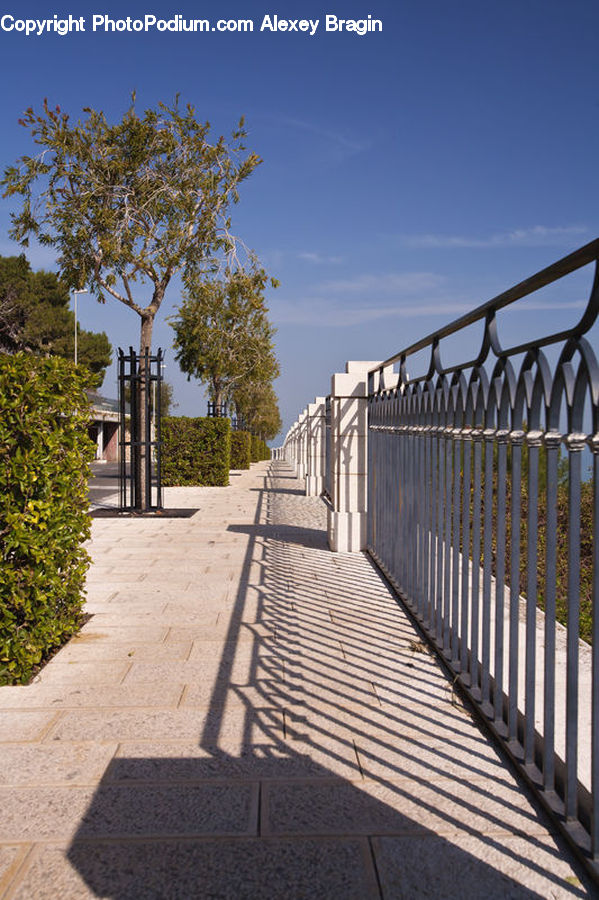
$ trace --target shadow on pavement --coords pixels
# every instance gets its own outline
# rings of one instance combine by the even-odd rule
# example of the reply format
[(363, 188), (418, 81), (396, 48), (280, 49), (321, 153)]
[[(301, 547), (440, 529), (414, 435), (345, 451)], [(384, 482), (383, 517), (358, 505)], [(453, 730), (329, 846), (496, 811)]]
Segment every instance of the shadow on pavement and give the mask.
[[(367, 898), (531, 898), (588, 896), (587, 891), (569, 882), (560, 858), (562, 847), (549, 837), (533, 803), (514, 786), (511, 773), (463, 711), (457, 713), (446, 681), (431, 657), (408, 649), (409, 628), (388, 603), (381, 603), (381, 590), (367, 561), (339, 560), (327, 552), (306, 552), (316, 535), (301, 539), (302, 527), (277, 524), (276, 507), (269, 506), (269, 524), (260, 524), (264, 493), (260, 501), (221, 657), (205, 661), (205, 677), (213, 680), (207, 704), (187, 707), (197, 718), (197, 739), (184, 746), (170, 724), (157, 722), (153, 736), (137, 742), (135, 756), (124, 750), (110, 764), (67, 853), (73, 869), (64, 896), (78, 896), (82, 880), (95, 896), (120, 900), (147, 898), (262, 898), (356, 900)], [(35, 865), (53, 865), (51, 847)], [(239, 637), (247, 628), (254, 634), (250, 642)], [(325, 546), (323, 533), (315, 528), (320, 548)], [(246, 526), (231, 525), (231, 530), (246, 533)]]

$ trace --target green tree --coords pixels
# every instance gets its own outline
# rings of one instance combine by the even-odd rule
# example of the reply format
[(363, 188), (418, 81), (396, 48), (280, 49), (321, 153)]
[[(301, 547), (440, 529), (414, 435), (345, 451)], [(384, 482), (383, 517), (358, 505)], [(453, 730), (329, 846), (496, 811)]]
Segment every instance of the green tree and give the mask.
[(272, 440), (279, 432), (282, 425), (277, 396), (271, 383), (267, 382), (241, 381), (237, 384), (233, 393), (233, 400), (237, 413), (242, 416), (245, 426), (253, 433), (260, 436), (264, 440)]
[[(42, 271), (33, 272), (28, 261), (24, 255), (9, 257), (0, 257), (0, 350), (11, 353), (24, 350), (45, 356), (58, 356), (72, 360), (74, 353), (74, 314), (68, 309), (69, 293), (67, 286), (55, 273)], [(112, 348), (105, 333), (96, 333), (80, 329), (78, 324), (78, 360), (94, 374), (96, 387), (102, 384), (107, 366), (111, 363)]]
[(172, 385), (166, 381), (162, 381), (160, 387), (160, 406), (161, 416), (164, 417), (171, 415), (172, 410), (178, 407), (178, 403), (174, 401), (174, 390)]
[(194, 377), (207, 386), (210, 398), (218, 405), (232, 400), (236, 386), (245, 381), (268, 382), (278, 376), (279, 368), (273, 345), (274, 329), (268, 319), (263, 293), (268, 281), (265, 271), (256, 271), (250, 274), (242, 272), (228, 272), (224, 279), (209, 279), (199, 278), (190, 284), (186, 296), (178, 309), (178, 314), (168, 319), (174, 329), (176, 356), (182, 370), (189, 378)]
[[(140, 352), (150, 351), (154, 321), (174, 273), (182, 271), (185, 282), (214, 265), (220, 253), (235, 261), (236, 243), (230, 232), (229, 206), (238, 200), (238, 186), (261, 162), (256, 154), (245, 154), (243, 118), (233, 132), (230, 144), (222, 136), (212, 143), (209, 139), (210, 124), (198, 122), (191, 104), (181, 110), (177, 97), (172, 108), (162, 103), (138, 116), (134, 97), (121, 121), (110, 125), (103, 112), (84, 108), (86, 118), (71, 125), (68, 115), (44, 102), (41, 114), (29, 107), (20, 123), (29, 130), (41, 153), (22, 157), (4, 173), (5, 196), (23, 198), (20, 210), (13, 214), (11, 236), (26, 246), (31, 235), (57, 251), (61, 274), (70, 288), (88, 287), (102, 303), (108, 294), (136, 312), (140, 318)], [(145, 454), (143, 450), (136, 461), (140, 484), (145, 481)], [(145, 421), (139, 421), (140, 433), (144, 434)], [(144, 498), (138, 498), (138, 507), (145, 507)], [(142, 396), (147, 388), (141, 380)], [(138, 404), (143, 418), (144, 404)]]

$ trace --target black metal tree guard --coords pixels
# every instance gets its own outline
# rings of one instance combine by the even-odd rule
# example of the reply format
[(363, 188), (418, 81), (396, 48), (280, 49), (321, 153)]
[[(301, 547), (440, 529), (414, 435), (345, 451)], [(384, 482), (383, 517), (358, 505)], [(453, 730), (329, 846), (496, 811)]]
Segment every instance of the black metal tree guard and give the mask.
[(234, 416), (228, 409), (228, 404), (225, 402), (218, 404), (213, 401), (208, 401), (207, 417), (212, 418), (212, 417), (219, 418), (228, 417), (231, 421), (231, 427), (232, 431), (241, 431), (246, 429), (245, 421), (242, 415), (240, 415), (236, 411)]
[[(163, 352), (160, 348), (155, 355), (150, 355), (147, 350), (144, 355), (138, 355), (130, 346), (128, 355), (119, 347), (118, 355), (119, 410), (120, 426), (120, 511), (151, 512), (162, 509), (161, 462), (161, 393)], [(154, 423), (154, 434), (152, 438), (152, 419)]]
[(218, 404), (213, 401), (208, 401), (207, 407), (208, 405), (207, 417), (215, 417), (219, 418), (228, 416), (227, 404), (226, 402)]

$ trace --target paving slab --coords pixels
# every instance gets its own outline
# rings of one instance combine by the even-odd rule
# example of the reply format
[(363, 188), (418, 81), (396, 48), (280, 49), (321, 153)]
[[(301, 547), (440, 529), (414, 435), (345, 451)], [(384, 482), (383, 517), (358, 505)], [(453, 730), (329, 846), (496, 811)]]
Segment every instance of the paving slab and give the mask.
[(539, 818), (534, 807), (522, 796), (518, 784), (495, 781), (474, 786), (458, 779), (432, 783), (414, 777), (409, 784), (401, 783), (390, 784), (365, 782), (357, 786), (349, 782), (268, 784), (263, 791), (264, 833), (275, 834), (415, 834), (434, 833), (444, 835), (466, 830), (472, 833), (515, 833), (531, 835), (547, 833), (547, 827)]
[(62, 649), (58, 655), (62, 661), (120, 660), (127, 659), (133, 662), (137, 661), (154, 662), (158, 660), (186, 660), (189, 656), (192, 645), (191, 641), (163, 643), (136, 641), (111, 641), (106, 639), (100, 642), (80, 642), (73, 639)]
[(275, 462), (233, 474), (229, 488), (168, 488), (165, 505), (194, 511), (190, 518), (122, 519), (94, 518), (88, 547), (93, 559), (88, 582), (90, 620), (28, 687), (0, 688), (0, 895), (6, 899), (103, 897), (117, 900), (172, 897), (389, 900), (424, 897), (595, 897), (594, 888), (500, 756), (455, 696), (452, 687), (369, 559), (361, 554), (331, 554), (326, 546), (326, 507), (321, 499), (309, 497), (286, 463)]
[(377, 900), (380, 896), (368, 841), (349, 838), (337, 840), (277, 840), (237, 839), (103, 843), (96, 841), (79, 841), (68, 847), (40, 846), (10, 900), (54, 900), (58, 897), (80, 900), (90, 897), (117, 897), (121, 900), (138, 900), (142, 898), (218, 898), (222, 900), (255, 900), (259, 898), (302, 898), (308, 900), (339, 898), (346, 900)]
[(172, 709), (163, 707), (66, 710), (50, 730), (48, 740), (72, 741), (95, 740), (106, 741), (139, 739), (152, 740), (166, 740), (175, 735), (179, 738), (188, 740), (199, 739), (203, 733), (207, 732), (239, 747), (251, 741), (257, 743), (272, 742), (273, 736), (283, 732), (284, 724), (281, 709), (273, 708), (245, 710), (233, 704), (224, 712), (215, 712), (211, 706)]
[[(172, 682), (152, 682), (148, 684), (85, 684), (70, 685), (60, 681), (56, 684), (40, 683), (33, 683), (25, 689), (15, 688), (9, 693), (0, 693), (0, 709), (55, 709), (78, 709), (84, 707), (99, 709), (107, 707), (125, 708), (130, 707), (177, 707), (180, 701), (185, 685)], [(3, 711), (2, 718), (6, 715)]]
[(436, 897), (441, 895), (448, 900), (462, 900), (465, 896), (479, 900), (539, 900), (547, 898), (586, 897), (587, 889), (569, 867), (560, 847), (551, 835), (528, 837), (509, 835), (468, 835), (460, 834), (446, 837), (432, 836), (374, 837), (373, 846), (384, 898)]
[(3, 812), (0, 822), (0, 840), (13, 839), (34, 841), (51, 837), (100, 837), (123, 838), (137, 836), (167, 837), (188, 834), (203, 834), (220, 835), (257, 833), (258, 783), (232, 783), (213, 780), (207, 784), (129, 786), (116, 784), (104, 784), (99, 792), (93, 787), (68, 786), (0, 788), (0, 802)]
[[(29, 741), (40, 740), (48, 731), (56, 720), (56, 714), (53, 710), (47, 711), (43, 710), (35, 711), (18, 709), (13, 710), (3, 707), (0, 719), (0, 742), (11, 741)], [(0, 690), (0, 709), (2, 702), (2, 698), (6, 696), (8, 704), (13, 689), (3, 687)], [(13, 690), (20, 691), (19, 686)]]
[(268, 779), (325, 778), (329, 779), (333, 776), (361, 780), (360, 766), (353, 745), (337, 748), (330, 744), (325, 748), (309, 744), (287, 743), (281, 738), (275, 743), (254, 743), (231, 752), (223, 748), (226, 740), (211, 748), (187, 741), (138, 742), (134, 741), (122, 742), (104, 777), (106, 781), (165, 782), (178, 781), (193, 782), (216, 778), (239, 779)]
[(114, 661), (105, 662), (98, 660), (67, 660), (57, 657), (51, 667), (47, 666), (36, 676), (35, 683), (47, 684), (68, 683), (86, 684), (101, 683), (120, 683), (128, 671), (130, 664), (125, 661), (120, 662)]
[(0, 745), (0, 785), (28, 786), (58, 784), (95, 784), (103, 775), (118, 747), (117, 743), (84, 742), (79, 744), (75, 743), (32, 744), (24, 747), (17, 743)]
[(76, 639), (78, 643), (84, 641), (97, 641), (107, 639), (114, 641), (127, 641), (162, 642), (167, 636), (169, 629), (168, 625), (152, 625), (142, 620), (134, 624), (119, 624), (111, 626), (96, 625), (93, 618), (84, 625)]
[(31, 845), (24, 844), (14, 845), (0, 843), (0, 896), (4, 896), (5, 890), (13, 880), (16, 873), (31, 849)]

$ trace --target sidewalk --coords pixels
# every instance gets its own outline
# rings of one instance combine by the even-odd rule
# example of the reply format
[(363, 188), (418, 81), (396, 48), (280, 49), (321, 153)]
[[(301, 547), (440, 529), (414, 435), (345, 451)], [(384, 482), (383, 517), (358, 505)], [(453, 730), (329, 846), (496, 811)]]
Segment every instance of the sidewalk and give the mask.
[(189, 898), (361, 900), (368, 898), (550, 898), (595, 896), (569, 854), (490, 743), (456, 699), (448, 683), (366, 555), (332, 554), (326, 548), (326, 510), (321, 499), (306, 498), (285, 462), (255, 464), (250, 472), (232, 474), (230, 488), (167, 488), (165, 506), (189, 510), (190, 516), (94, 520), (87, 610), (94, 616), (29, 687), (0, 687), (0, 898), (37, 898)]

